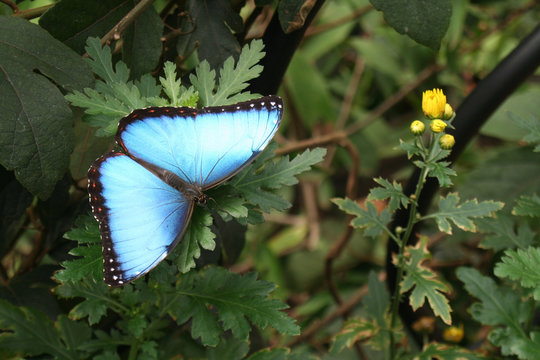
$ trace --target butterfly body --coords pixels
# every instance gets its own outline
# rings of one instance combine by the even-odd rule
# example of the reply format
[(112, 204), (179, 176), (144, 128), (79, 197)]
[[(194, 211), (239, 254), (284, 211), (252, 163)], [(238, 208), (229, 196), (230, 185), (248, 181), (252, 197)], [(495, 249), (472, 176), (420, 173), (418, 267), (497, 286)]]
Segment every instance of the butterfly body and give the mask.
[(147, 273), (168, 255), (180, 240), (185, 231), (191, 217), (195, 203), (203, 204), (208, 200), (204, 191), (216, 186), (235, 175), (252, 161), (264, 149), (276, 132), (280, 122), (282, 113), (281, 99), (273, 96), (227, 106), (198, 109), (169, 107), (140, 109), (121, 119), (115, 139), (125, 152), (112, 152), (96, 160), (89, 170), (89, 188), (90, 202), (95, 217), (99, 221), (103, 247), (105, 281), (112, 286), (122, 285)]

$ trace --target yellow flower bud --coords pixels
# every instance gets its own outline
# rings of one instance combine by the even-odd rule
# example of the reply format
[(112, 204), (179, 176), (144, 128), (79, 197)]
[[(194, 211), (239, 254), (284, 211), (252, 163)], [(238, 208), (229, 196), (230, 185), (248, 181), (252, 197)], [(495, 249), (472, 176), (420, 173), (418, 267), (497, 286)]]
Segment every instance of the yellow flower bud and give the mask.
[(435, 133), (439, 133), (444, 131), (447, 125), (445, 122), (439, 119), (436, 119), (431, 121), (430, 126), (431, 130)]
[(462, 325), (461, 323), (459, 327), (453, 326), (451, 326), (443, 331), (443, 339), (449, 342), (458, 343), (463, 339), (464, 335), (463, 323)]
[(425, 116), (431, 119), (437, 118), (441, 118), (444, 114), (446, 103), (446, 97), (441, 89), (434, 89), (432, 90), (428, 90), (423, 93), (422, 102), (422, 109)]
[(419, 135), (423, 134), (425, 130), (425, 126), (423, 122), (418, 120), (416, 120), (411, 123), (410, 128), (411, 132), (415, 135)]
[(444, 114), (443, 115), (443, 119), (446, 120), (450, 119), (454, 114), (454, 112), (451, 106), (447, 103), (445, 106)]
[(449, 134), (445, 134), (439, 139), (439, 143), (442, 149), (446, 149), (447, 150), (451, 149), (454, 145), (455, 144), (455, 140), (453, 136)]

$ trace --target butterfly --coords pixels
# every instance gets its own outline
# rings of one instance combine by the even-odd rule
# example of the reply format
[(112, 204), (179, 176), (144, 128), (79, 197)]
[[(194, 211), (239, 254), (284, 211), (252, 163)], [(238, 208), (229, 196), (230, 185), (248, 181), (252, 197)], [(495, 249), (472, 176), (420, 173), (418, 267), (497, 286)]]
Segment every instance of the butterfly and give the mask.
[(187, 107), (153, 107), (135, 110), (120, 121), (115, 139), (124, 152), (114, 151), (99, 158), (91, 165), (88, 175), (88, 187), (90, 203), (94, 216), (100, 225), (104, 266), (104, 281), (111, 286), (121, 286), (146, 274), (166, 257), (180, 241), (190, 220), (195, 204), (204, 204), (208, 198), (203, 192), (228, 180), (253, 161), (269, 143), (280, 125), (283, 109), (282, 100), (276, 96), (266, 96), (261, 98), (232, 105), (209, 107), (198, 109)]

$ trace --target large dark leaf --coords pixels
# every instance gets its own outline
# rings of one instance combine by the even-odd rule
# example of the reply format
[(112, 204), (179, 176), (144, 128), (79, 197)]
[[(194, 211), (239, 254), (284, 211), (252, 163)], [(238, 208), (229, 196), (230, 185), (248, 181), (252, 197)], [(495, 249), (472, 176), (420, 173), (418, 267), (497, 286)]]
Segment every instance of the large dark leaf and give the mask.
[(150, 5), (128, 29), (123, 36), (124, 40), (122, 48), (123, 60), (127, 63), (130, 68), (130, 74), (131, 78), (136, 79), (142, 75), (150, 72), (155, 69), (161, 56), (162, 48), (162, 44), (161, 40), (163, 29), (163, 23), (161, 19), (154, 8)]
[(39, 24), (57, 39), (63, 42), (80, 54), (84, 54), (86, 41), (88, 37), (101, 37), (107, 33), (133, 6), (132, 0), (116, 0), (98, 1), (76, 0), (62, 0), (44, 14), (39, 20)]
[(1, 16), (0, 21), (0, 85), (0, 115), (0, 162), (7, 170), (14, 170), (16, 178), (29, 191), (43, 199), (49, 196), (56, 183), (64, 174), (69, 164), (69, 157), (73, 147), (72, 113), (57, 85), (66, 90), (81, 89), (91, 84), (93, 78), (88, 68), (78, 55), (38, 26), (21, 19)]
[(400, 34), (406, 34), (415, 41), (436, 50), (440, 47), (440, 43), (448, 28), (452, 11), (452, 5), (450, 0), (413, 0), (405, 1), (383, 0), (370, 0), (373, 6), (378, 10), (383, 12), (385, 20)]
[(229, 0), (190, 0), (188, 6), (188, 10), (190, 17), (185, 21), (190, 23), (182, 26), (182, 29), (194, 29), (187, 34), (179, 37), (177, 45), (177, 49), (185, 55), (182, 50), (186, 49), (190, 49), (194, 46), (198, 46), (198, 53), (200, 61), (207, 60), (213, 69), (218, 69), (229, 56), (238, 57), (240, 50), (240, 46), (231, 31), (239, 32), (243, 30), (242, 18), (232, 9)]

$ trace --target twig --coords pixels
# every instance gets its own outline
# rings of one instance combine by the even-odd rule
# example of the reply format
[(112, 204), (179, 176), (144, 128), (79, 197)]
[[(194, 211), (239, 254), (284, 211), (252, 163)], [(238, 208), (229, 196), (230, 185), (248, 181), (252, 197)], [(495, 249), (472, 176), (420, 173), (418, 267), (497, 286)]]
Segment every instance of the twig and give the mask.
[(17, 5), (11, 1), (9, 0), (0, 0), (0, 2), (5, 4), (10, 7), (13, 11), (15, 13), (19, 13), (20, 11)]
[(350, 21), (354, 20), (364, 14), (373, 9), (374, 8), (370, 5), (361, 8), (356, 10), (351, 14), (335, 20), (318, 26), (313, 26), (307, 29), (305, 37), (313, 36), (322, 32), (333, 29), (333, 28), (338, 27)]
[[(324, 319), (314, 322), (304, 331), (297, 337), (293, 339), (285, 345), (288, 347), (298, 344), (312, 337), (320, 330), (329, 324), (337, 318), (340, 317), (349, 312), (357, 305), (368, 292), (368, 285), (364, 284), (352, 297), (331, 313), (327, 315)], [(381, 272), (378, 277), (379, 281), (385, 281), (386, 276), (386, 272)]]
[(303, 197), (304, 207), (306, 211), (308, 230), (308, 234), (306, 240), (306, 247), (311, 250), (316, 249), (320, 236), (320, 227), (317, 204), (316, 195), (316, 187), (312, 181), (306, 180), (308, 181), (301, 181), (300, 185)]
[[(361, 77), (365, 67), (365, 62), (362, 57), (358, 54), (356, 54), (356, 59), (352, 75), (342, 103), (339, 115), (334, 128), (336, 130), (342, 130), (346, 123), (347, 119), (349, 119), (355, 95), (356, 95)], [(336, 148), (332, 147), (328, 149), (328, 153), (324, 161), (323, 168), (328, 168), (332, 162), (335, 154)]]
[(346, 135), (351, 135), (364, 128), (370, 124), (387, 111), (402, 100), (406, 96), (412, 91), (416, 89), (421, 83), (435, 73), (441, 70), (443, 66), (436, 64), (432, 64), (424, 69), (414, 80), (404, 86), (397, 92), (388, 98), (381, 104), (368, 114), (362, 122), (353, 124), (345, 129)]
[(119, 40), (122, 34), (126, 29), (132, 23), (155, 1), (153, 0), (142, 0), (135, 5), (133, 9), (126, 14), (101, 40), (101, 45), (110, 44), (111, 40)]
[[(48, 4), (50, 5), (46, 5), (38, 7), (20, 11), (20, 10), (16, 11), (12, 16), (21, 18), (29, 20), (32, 19), (39, 17), (45, 13), (46, 11), (55, 6), (55, 4)], [(0, 0), (0, 1), (4, 2), (4, 0)]]

